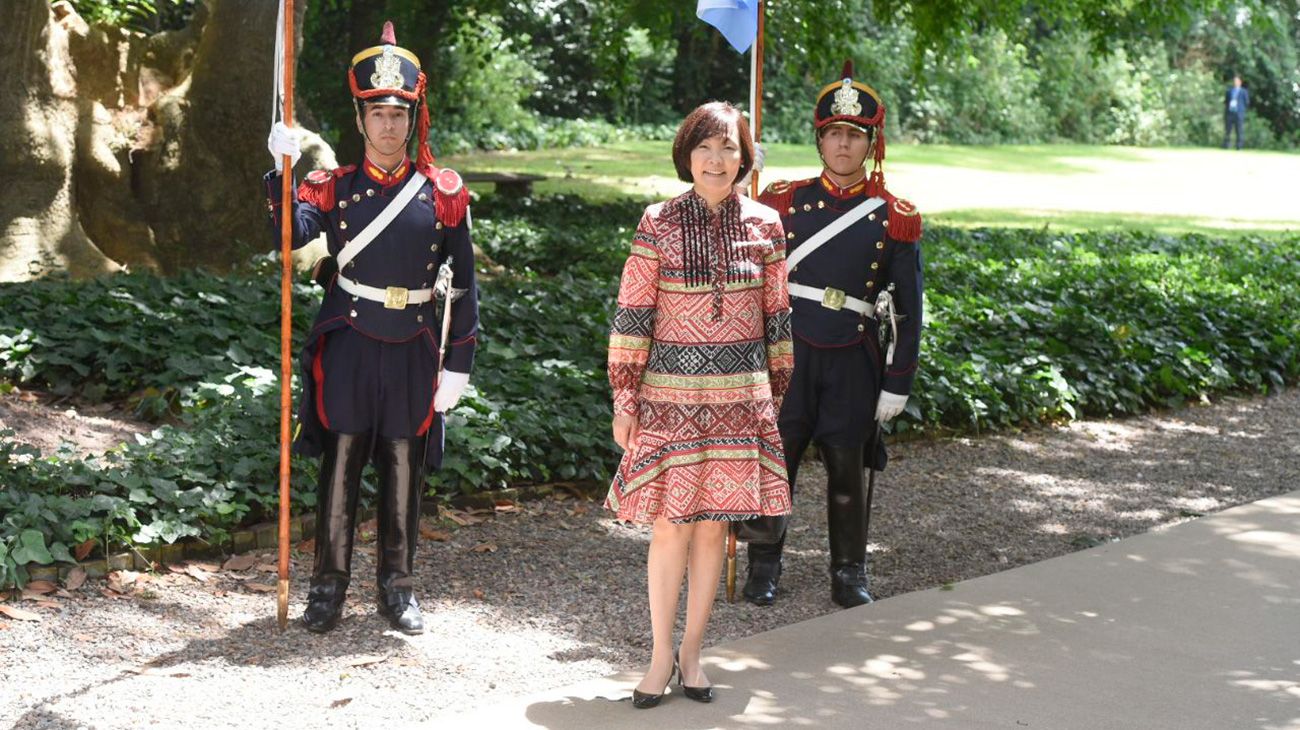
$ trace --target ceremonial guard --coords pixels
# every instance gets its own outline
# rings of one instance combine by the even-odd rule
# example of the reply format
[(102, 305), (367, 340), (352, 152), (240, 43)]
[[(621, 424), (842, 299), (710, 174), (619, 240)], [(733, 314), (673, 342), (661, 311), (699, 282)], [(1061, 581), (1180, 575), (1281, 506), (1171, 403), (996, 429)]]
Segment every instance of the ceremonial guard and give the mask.
[[(302, 623), (313, 632), (327, 632), (339, 622), (349, 581), (355, 516), (363, 466), (373, 462), (378, 476), (377, 555), (378, 609), (395, 628), (407, 633), (423, 632), (423, 620), (414, 594), (413, 566), (426, 473), (440, 464), (443, 445), (443, 413), (456, 403), (469, 380), (477, 333), (477, 294), (469, 229), (468, 194), (456, 172), (435, 166), (428, 144), (429, 117), (425, 101), (426, 77), (416, 56), (396, 43), (391, 23), (385, 23), (381, 44), (355, 54), (347, 74), (366, 151), (361, 164), (312, 172), (298, 188), (291, 212), (295, 249), (324, 234), (330, 256), (318, 264), (316, 278), (326, 290), (300, 359), (303, 385), (295, 452), (321, 458), (314, 569)], [(285, 154), (297, 160), (299, 143), (292, 129), (276, 123), (267, 144), (278, 164)], [(280, 173), (267, 174), (268, 204), (276, 231), (280, 230)], [(418, 147), (414, 162), (407, 154), (413, 133)]]
[[(864, 482), (864, 452), (868, 467), (884, 468), (884, 452), (877, 427), (903, 411), (917, 368), (922, 317), (921, 218), (914, 205), (889, 193), (883, 177), (885, 106), (875, 90), (853, 77), (852, 62), (846, 62), (840, 79), (820, 90), (813, 115), (816, 139), (824, 170), (818, 178), (773, 182), (758, 199), (779, 212), (786, 234), (795, 367), (779, 422), (792, 494), (800, 460), (810, 442), (816, 441), (828, 475), (827, 502), (832, 600), (844, 608), (871, 602), (866, 568), (869, 495)], [(741, 534), (749, 539), (749, 569), (742, 595), (753, 604), (769, 605), (776, 597), (787, 518), (777, 516), (747, 523)]]

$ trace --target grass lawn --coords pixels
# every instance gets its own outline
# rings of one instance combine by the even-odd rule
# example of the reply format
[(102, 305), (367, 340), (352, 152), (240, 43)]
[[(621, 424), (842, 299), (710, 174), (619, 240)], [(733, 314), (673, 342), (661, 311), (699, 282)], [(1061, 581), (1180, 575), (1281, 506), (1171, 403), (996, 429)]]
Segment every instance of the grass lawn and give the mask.
[[(932, 222), (966, 226), (1048, 226), (1065, 230), (1127, 228), (1175, 233), (1188, 232), (1300, 230), (1300, 209), (1289, 192), (1300, 169), (1300, 155), (1268, 152), (1069, 145), (981, 147), (891, 144), (886, 171), (891, 191), (915, 201)], [(548, 176), (535, 187), (540, 193), (565, 192), (600, 200), (627, 194), (661, 199), (686, 189), (675, 177), (668, 141), (635, 141), (590, 148), (482, 153), (444, 158), (445, 164), (461, 170), (527, 172)], [(769, 144), (767, 166), (761, 180), (794, 179), (816, 175), (820, 166), (812, 144)]]

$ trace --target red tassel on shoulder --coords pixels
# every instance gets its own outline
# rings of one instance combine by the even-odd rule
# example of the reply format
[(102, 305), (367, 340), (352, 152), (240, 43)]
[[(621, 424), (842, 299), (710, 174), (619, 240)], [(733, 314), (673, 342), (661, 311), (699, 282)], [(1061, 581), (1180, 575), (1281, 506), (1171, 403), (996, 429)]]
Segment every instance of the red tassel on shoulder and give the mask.
[(915, 243), (920, 239), (923, 231), (921, 214), (915, 205), (904, 199), (898, 198), (887, 192), (885, 194), (888, 207), (887, 222), (888, 236), (893, 240), (906, 243)]
[(298, 201), (312, 205), (322, 212), (329, 212), (335, 207), (335, 183), (336, 177), (328, 171), (322, 170), (316, 170), (308, 173), (298, 189)]
[(775, 210), (782, 215), (789, 215), (789, 209), (792, 205), (795, 191), (816, 181), (816, 177), (792, 182), (783, 180), (775, 181), (768, 185), (759, 196), (757, 201)]
[(464, 221), (470, 200), (469, 192), (464, 186), (462, 178), (453, 170), (449, 168), (443, 168), (439, 170), (435, 168), (436, 172), (431, 178), (435, 189), (435, 201), (437, 218), (444, 226), (453, 227), (458, 226)]
[(298, 188), (298, 200), (312, 205), (322, 212), (330, 212), (335, 206), (335, 188), (336, 180), (356, 170), (356, 165), (348, 165), (331, 171), (317, 170), (310, 172)]
[(786, 180), (777, 180), (768, 185), (760, 194), (756, 201), (776, 210), (778, 213), (785, 214), (793, 199), (793, 186)]

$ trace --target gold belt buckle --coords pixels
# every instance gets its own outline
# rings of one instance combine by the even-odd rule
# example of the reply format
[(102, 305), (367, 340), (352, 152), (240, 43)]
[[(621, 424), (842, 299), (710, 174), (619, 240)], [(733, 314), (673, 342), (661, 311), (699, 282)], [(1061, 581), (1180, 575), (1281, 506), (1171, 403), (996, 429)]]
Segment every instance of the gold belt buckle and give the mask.
[(385, 296), (384, 307), (390, 309), (403, 309), (407, 306), (409, 294), (408, 288), (390, 286), (385, 289)]
[(829, 287), (824, 289), (821, 304), (825, 308), (837, 311), (842, 309), (846, 301), (846, 295), (844, 291)]

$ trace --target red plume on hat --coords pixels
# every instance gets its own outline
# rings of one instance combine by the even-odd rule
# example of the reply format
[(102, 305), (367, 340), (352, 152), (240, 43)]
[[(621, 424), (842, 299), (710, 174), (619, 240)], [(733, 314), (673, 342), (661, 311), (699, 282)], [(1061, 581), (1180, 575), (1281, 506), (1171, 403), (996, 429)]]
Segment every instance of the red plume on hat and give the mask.
[(391, 20), (387, 20), (384, 24), (381, 36), (381, 43), (384, 44), (396, 46), (395, 33), (394, 27)]
[(846, 59), (844, 63), (841, 75), (841, 79), (847, 78), (851, 79), (853, 76), (853, 63), (851, 59)]

